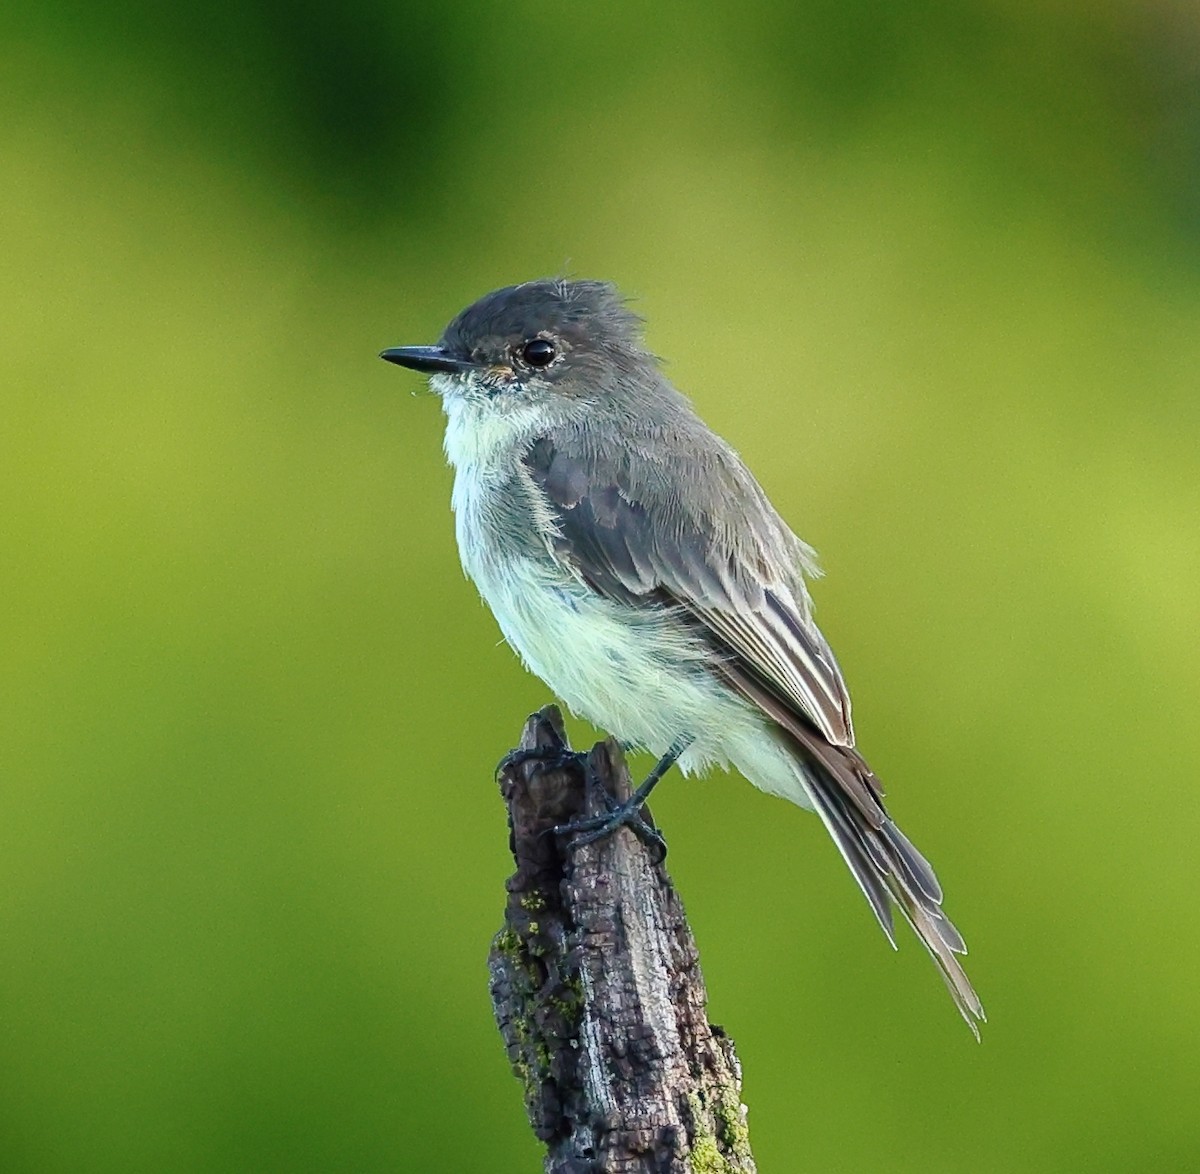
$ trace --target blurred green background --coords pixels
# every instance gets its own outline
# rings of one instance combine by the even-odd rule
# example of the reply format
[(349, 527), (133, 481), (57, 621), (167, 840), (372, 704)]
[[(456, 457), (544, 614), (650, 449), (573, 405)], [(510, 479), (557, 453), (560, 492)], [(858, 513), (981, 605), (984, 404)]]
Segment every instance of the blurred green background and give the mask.
[(205, 8), (48, 2), (0, 14), (0, 484), (3, 488), (0, 715), (0, 1168), (10, 1174), (250, 1171), (535, 1171), (541, 1161), (491, 1020), (484, 961), (510, 867), (492, 766), (548, 691), (522, 671), (457, 566), (437, 402), (375, 354), (384, 345), (432, 342), (459, 307), (497, 285), (557, 272), (611, 278), (637, 297), (653, 347), (825, 561), (818, 611), (855, 692), (859, 735), (903, 826), (937, 864), (991, 1020), (977, 1048), (911, 934), (893, 956), (816, 820), (729, 778), (666, 784), (654, 804), (702, 952), (713, 1016), (738, 1040), (759, 1168), (765, 1171), (1162, 1171), (1200, 1168), (1200, 1006), (1195, 904), (1200, 626), (1200, 12), (1191, 0), (589, 4), (218, 3)]

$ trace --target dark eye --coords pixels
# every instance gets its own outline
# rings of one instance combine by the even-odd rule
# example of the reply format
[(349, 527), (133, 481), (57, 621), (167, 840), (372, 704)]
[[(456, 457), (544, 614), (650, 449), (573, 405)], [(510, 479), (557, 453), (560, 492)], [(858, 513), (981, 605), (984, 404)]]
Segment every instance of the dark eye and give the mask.
[(556, 355), (556, 349), (553, 343), (543, 338), (535, 338), (526, 342), (522, 347), (521, 354), (525, 362), (534, 367), (544, 367), (551, 363)]

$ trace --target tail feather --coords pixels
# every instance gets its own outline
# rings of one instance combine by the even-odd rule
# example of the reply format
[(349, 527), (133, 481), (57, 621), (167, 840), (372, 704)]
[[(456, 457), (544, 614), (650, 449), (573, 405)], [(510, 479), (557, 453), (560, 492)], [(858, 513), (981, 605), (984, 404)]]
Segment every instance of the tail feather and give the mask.
[(723, 675), (738, 691), (778, 724), (779, 732), (791, 750), (803, 792), (824, 823), (894, 948), (895, 941), (891, 902), (899, 908), (935, 962), (961, 1015), (978, 1040), (978, 1024), (986, 1020), (984, 1009), (956, 955), (967, 954), (962, 936), (942, 910), (943, 891), (930, 864), (893, 822), (883, 804), (883, 788), (854, 746), (832, 744), (756, 679), (737, 666), (727, 662), (721, 666)]
[(886, 882), (886, 863), (876, 854), (872, 840), (861, 835), (842, 805), (830, 801), (823, 791), (813, 787), (805, 776), (804, 781), (805, 790), (834, 841), (839, 851), (867, 899), (883, 931), (894, 948), (896, 944), (889, 891)]
[(903, 833), (896, 824), (889, 819), (885, 824), (883, 830), (903, 867), (911, 883), (917, 886), (927, 899), (938, 905), (943, 902), (943, 892), (931, 865)]
[(957, 1008), (978, 1039), (978, 1024), (986, 1019), (984, 1009), (956, 955), (967, 954), (962, 935), (941, 909), (942, 892), (932, 869), (884, 812), (882, 825), (878, 829), (863, 817), (855, 804), (847, 800), (821, 763), (805, 755), (801, 771), (804, 788), (872, 907), (890, 941), (895, 945), (891, 914), (881, 891), (886, 892), (908, 921), (938, 967)]

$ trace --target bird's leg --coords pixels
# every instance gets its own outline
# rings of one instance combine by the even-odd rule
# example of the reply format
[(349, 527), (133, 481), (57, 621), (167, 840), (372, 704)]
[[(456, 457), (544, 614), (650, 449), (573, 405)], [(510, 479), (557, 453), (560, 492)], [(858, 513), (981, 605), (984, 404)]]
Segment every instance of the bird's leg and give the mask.
[(552, 829), (556, 835), (573, 835), (569, 845), (572, 850), (600, 840), (622, 826), (626, 826), (648, 845), (659, 848), (660, 860), (664, 858), (667, 850), (665, 841), (659, 832), (643, 818), (641, 811), (651, 792), (693, 740), (690, 736), (677, 740), (655, 765), (642, 783), (625, 803), (616, 804), (604, 793), (610, 809), (607, 813), (575, 820)]

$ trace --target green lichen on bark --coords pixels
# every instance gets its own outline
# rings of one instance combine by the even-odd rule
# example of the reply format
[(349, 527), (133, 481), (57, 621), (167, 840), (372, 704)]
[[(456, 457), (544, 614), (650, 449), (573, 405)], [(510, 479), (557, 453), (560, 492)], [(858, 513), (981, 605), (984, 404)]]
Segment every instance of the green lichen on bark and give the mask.
[(689, 1174), (738, 1174), (754, 1168), (745, 1114), (738, 1089), (720, 1085), (714, 1095), (706, 1096), (704, 1090), (688, 1093), (687, 1102), (693, 1137), (689, 1159)]
[(745, 1168), (745, 1164), (752, 1161), (746, 1108), (741, 1099), (739, 1089), (723, 1085), (719, 1090), (713, 1106), (717, 1135), (724, 1151), (732, 1155), (742, 1164), (739, 1169)]

